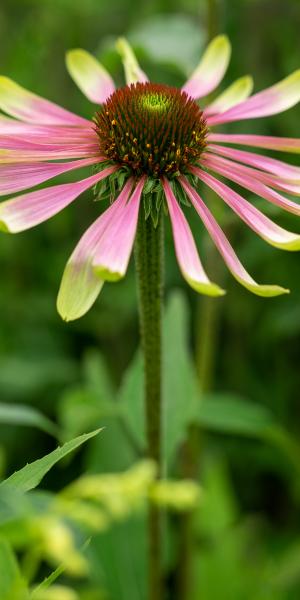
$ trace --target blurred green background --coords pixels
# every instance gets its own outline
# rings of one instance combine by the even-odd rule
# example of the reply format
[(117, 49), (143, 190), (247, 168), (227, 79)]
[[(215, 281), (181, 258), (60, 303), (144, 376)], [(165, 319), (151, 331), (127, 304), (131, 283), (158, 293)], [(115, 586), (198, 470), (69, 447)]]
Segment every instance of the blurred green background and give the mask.
[[(299, 255), (268, 247), (213, 198), (204, 193), (221, 218), (235, 249), (253, 276), (261, 283), (277, 283), (291, 289), (291, 295), (265, 301), (241, 289), (226, 271), (197, 218), (188, 213), (201, 255), (210, 276), (229, 291), (224, 298), (214, 301), (199, 297), (183, 283), (176, 262), (168, 223), (166, 230), (166, 298), (169, 302), (169, 337), (179, 342), (172, 350), (173, 368), (185, 371), (173, 384), (174, 407), (170, 401), (168, 417), (180, 421), (180, 405), (185, 403), (190, 392), (186, 363), (192, 355), (202, 391), (202, 402), (212, 403), (199, 417), (202, 429), (196, 470), (210, 501), (199, 514), (195, 555), (196, 591), (191, 599), (287, 598), (292, 600), (300, 598), (300, 453), (297, 440), (300, 433), (300, 276)], [(59, 489), (84, 470), (119, 471), (131, 465), (138, 457), (123, 449), (124, 440), (106, 406), (111, 396), (113, 404), (138, 346), (137, 306), (133, 263), (121, 284), (106, 284), (94, 308), (78, 322), (64, 324), (56, 313), (55, 300), (64, 265), (80, 235), (99, 212), (89, 192), (59, 215), (35, 229), (16, 236), (0, 237), (1, 292), (0, 299), (0, 401), (7, 404), (25, 404), (35, 407), (61, 426), (63, 440), (102, 424), (107, 425), (100, 441), (90, 442), (89, 449), (48, 476), (45, 485), (51, 490)], [(226, 32), (232, 41), (233, 56), (223, 85), (248, 72), (254, 76), (256, 91), (273, 83), (300, 66), (300, 4), (298, 0), (154, 0), (150, 1), (122, 0), (2, 0), (0, 8), (1, 71), (29, 89), (90, 118), (93, 108), (69, 79), (64, 64), (64, 52), (71, 47), (83, 47), (97, 55), (120, 85), (123, 81), (122, 66), (113, 46), (117, 37), (125, 34), (133, 44), (141, 64), (153, 80), (180, 86), (195, 66), (210, 35)], [(55, 439), (38, 428), (15, 425), (3, 417), (0, 427), (0, 465), (2, 477), (56, 447)], [(300, 137), (299, 107), (276, 117), (231, 126), (231, 131)], [(144, 595), (128, 582), (113, 590), (111, 581), (102, 585), (114, 600), (144, 600)], [(300, 232), (296, 217), (284, 214), (248, 194), (249, 199), (285, 227)], [(181, 474), (181, 458), (186, 450), (184, 439), (191, 423), (182, 422), (175, 453), (180, 459), (169, 468), (173, 476)], [(166, 568), (172, 600), (178, 557), (171, 556)], [(114, 558), (115, 572), (125, 571), (124, 557)], [(239, 416), (239, 403), (246, 403)]]

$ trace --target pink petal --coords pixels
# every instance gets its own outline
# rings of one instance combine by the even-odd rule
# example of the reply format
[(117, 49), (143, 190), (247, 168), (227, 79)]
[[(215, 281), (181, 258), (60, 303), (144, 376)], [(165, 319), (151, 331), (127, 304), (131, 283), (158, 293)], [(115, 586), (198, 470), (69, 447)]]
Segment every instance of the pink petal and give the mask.
[(117, 215), (121, 209), (125, 207), (133, 185), (133, 180), (129, 179), (119, 196), (115, 201), (89, 228), (82, 237), (72, 254), (65, 268), (57, 300), (57, 309), (62, 318), (67, 321), (77, 319), (87, 312), (96, 299), (103, 285), (104, 281), (98, 277), (92, 266), (92, 262), (102, 237), (109, 224)]
[(114, 215), (114, 219), (110, 221), (102, 236), (94, 256), (93, 265), (96, 273), (103, 279), (109, 281), (116, 281), (125, 275), (131, 254), (137, 227), (139, 209), (141, 196), (146, 177), (143, 176), (139, 181), (134, 191), (127, 204), (119, 207), (118, 213)]
[(110, 167), (97, 174), (75, 183), (57, 185), (18, 196), (0, 204), (0, 229), (13, 233), (23, 231), (40, 223), (50, 218), (59, 212), (79, 196), (83, 192), (118, 169), (117, 167)]
[(208, 137), (208, 142), (216, 142), (245, 145), (281, 151), (283, 152), (300, 153), (300, 138), (286, 138), (270, 136), (265, 136), (245, 134), (228, 134), (210, 133)]
[(62, 126), (64, 125), (40, 125), (18, 121), (8, 117), (1, 116), (0, 117), (0, 129), (1, 135), (5, 135), (9, 136), (13, 135), (26, 136), (26, 139), (31, 138), (38, 138), (41, 136), (48, 136), (53, 139), (57, 139), (57, 141), (66, 140), (75, 140), (84, 138), (90, 141), (90, 138), (94, 139), (95, 135), (96, 135), (94, 129), (95, 125), (92, 121), (88, 122), (86, 126), (75, 127), (70, 125)]
[(241, 171), (222, 166), (218, 161), (216, 156), (216, 159), (202, 159), (202, 164), (221, 175), (235, 182), (245, 188), (253, 192), (259, 196), (286, 210), (299, 216), (300, 214), (300, 205), (284, 197), (254, 178)]
[(240, 120), (256, 118), (280, 113), (290, 108), (298, 103), (300, 99), (300, 69), (280, 82), (267, 89), (256, 94), (232, 108), (219, 115), (212, 116), (207, 118), (207, 122), (209, 126)]
[(261, 285), (257, 284), (245, 269), (239, 260), (224, 233), (201, 198), (190, 184), (182, 175), (179, 180), (199, 215), (225, 262), (232, 274), (237, 280), (240, 283), (249, 290), (258, 295), (269, 297), (279, 295), (289, 291), (279, 286), (267, 285)]
[(200, 98), (206, 96), (216, 88), (223, 78), (229, 63), (231, 51), (230, 44), (227, 37), (223, 35), (220, 35), (213, 39), (208, 46), (198, 66), (189, 79), (183, 87), (182, 90), (194, 98)]
[(99, 163), (98, 157), (63, 163), (23, 163), (16, 165), (0, 165), (0, 196), (11, 194), (33, 187), (63, 173), (81, 168), (87, 166)]
[[(81, 133), (79, 128), (73, 128), (73, 133), (66, 133), (66, 131), (53, 131), (54, 127), (50, 128), (45, 127), (45, 132), (39, 134), (35, 131), (25, 131), (17, 133), (7, 134), (4, 133), (0, 124), (0, 148), (4, 149), (5, 148), (17, 149), (26, 148), (46, 149), (50, 147), (58, 148), (62, 148), (77, 144), (82, 146), (99, 145), (99, 139), (97, 135), (92, 129), (92, 127), (88, 133), (85, 132)], [(29, 130), (33, 126), (29, 125), (27, 127)], [(67, 129), (62, 127), (59, 129)]]
[(15, 136), (0, 136), (0, 163), (24, 161), (29, 161), (34, 160), (38, 162), (43, 160), (90, 157), (99, 155), (99, 145), (96, 139), (89, 143), (84, 139), (67, 143), (47, 143), (47, 138), (43, 137), (44, 143), (38, 143), (35, 141), (28, 141)]
[(42, 124), (82, 126), (87, 126), (90, 122), (59, 106), (28, 91), (7, 77), (0, 76), (0, 108), (5, 112), (23, 121)]
[(291, 194), (299, 196), (300, 194), (300, 183), (292, 182), (283, 178), (272, 175), (272, 174), (249, 167), (243, 164), (240, 164), (220, 156), (210, 153), (204, 153), (201, 157), (201, 164), (204, 158), (206, 161), (207, 159), (217, 161), (219, 165), (230, 168), (233, 171), (237, 173), (245, 174), (269, 186)]
[(57, 151), (72, 149), (76, 146), (82, 147), (84, 149), (94, 149), (99, 147), (98, 140), (96, 136), (91, 137), (90, 139), (80, 138), (63, 143), (62, 140), (54, 142), (45, 136), (43, 136), (39, 139), (33, 139), (31, 140), (16, 136), (8, 136), (0, 135), (0, 146), (1, 150), (9, 149), (14, 150), (27, 150), (38, 151), (59, 150)]
[(300, 168), (275, 159), (263, 156), (255, 153), (243, 151), (214, 144), (210, 144), (207, 148), (209, 151), (252, 166), (262, 170), (270, 172), (282, 178), (300, 182)]
[(219, 296), (225, 293), (221, 288), (214, 283), (210, 282), (202, 266), (192, 234), (187, 221), (173, 193), (172, 189), (168, 180), (164, 178), (162, 183), (167, 201), (171, 222), (173, 233), (176, 254), (179, 266), (183, 276), (192, 288), (199, 292), (212, 296)]
[(220, 196), (243, 221), (261, 237), (274, 246), (282, 249), (291, 250), (300, 250), (300, 236), (290, 232), (280, 227), (272, 221), (246, 200), (241, 195), (234, 191), (226, 185), (198, 168), (194, 167), (190, 170), (197, 176)]
[(51, 160), (86, 158), (98, 157), (100, 163), (105, 159), (99, 153), (99, 148), (95, 145), (82, 145), (76, 144), (67, 146), (63, 149), (54, 149), (53, 145), (50, 149), (46, 150), (39, 145), (39, 150), (35, 150), (27, 148), (22, 150), (0, 149), (0, 164), (6, 164), (30, 162), (39, 162)]
[(252, 77), (246, 75), (246, 76), (240, 78), (235, 81), (209, 104), (205, 107), (204, 112), (204, 116), (222, 113), (243, 101), (250, 96), (253, 88), (253, 81)]

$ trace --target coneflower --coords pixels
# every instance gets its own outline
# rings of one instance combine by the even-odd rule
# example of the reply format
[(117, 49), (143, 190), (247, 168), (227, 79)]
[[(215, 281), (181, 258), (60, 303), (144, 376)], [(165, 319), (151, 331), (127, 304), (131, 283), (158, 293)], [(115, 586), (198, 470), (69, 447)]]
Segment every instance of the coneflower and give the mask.
[(239, 194), (211, 173), (223, 177), (290, 212), (300, 215), (300, 205), (281, 193), (298, 196), (300, 192), (300, 168), (262, 155), (231, 148), (232, 144), (292, 152), (300, 152), (300, 140), (254, 135), (237, 135), (213, 132), (215, 126), (234, 121), (263, 117), (281, 112), (295, 105), (300, 100), (300, 70), (294, 73), (279, 83), (250, 97), (253, 82), (249, 76), (240, 78), (211, 103), (207, 105), (197, 102), (213, 91), (223, 78), (230, 58), (230, 46), (226, 36), (218, 36), (209, 45), (199, 65), (182, 89), (149, 82), (126, 42), (122, 39), (118, 46), (124, 59), (127, 86), (116, 90), (111, 77), (95, 58), (83, 50), (71, 50), (67, 55), (67, 67), (71, 76), (89, 100), (97, 105), (92, 120), (87, 120), (27, 91), (6, 77), (0, 78), (0, 108), (12, 118), (0, 116), (0, 195), (8, 195), (31, 188), (63, 173), (93, 165), (97, 172), (78, 182), (56, 185), (16, 196), (0, 204), (0, 225), (3, 230), (14, 233), (33, 227), (59, 212), (86, 190), (95, 186), (99, 198), (109, 191), (112, 202), (84, 234), (67, 263), (58, 297), (58, 310), (64, 319), (73, 320), (86, 313), (97, 297), (105, 281), (116, 281), (125, 275), (133, 247), (140, 210), (156, 225), (163, 207), (170, 217), (177, 258), (182, 274), (190, 285), (199, 292), (213, 296), (224, 295), (224, 290), (209, 280), (202, 266), (183, 206), (190, 203), (199, 215), (233, 276), (250, 291), (261, 296), (275, 296), (289, 291), (277, 285), (259, 285), (246, 271), (199, 192), (199, 183), (205, 183), (252, 229), (267, 242), (282, 249), (295, 250), (300, 249), (300, 236), (282, 229)]

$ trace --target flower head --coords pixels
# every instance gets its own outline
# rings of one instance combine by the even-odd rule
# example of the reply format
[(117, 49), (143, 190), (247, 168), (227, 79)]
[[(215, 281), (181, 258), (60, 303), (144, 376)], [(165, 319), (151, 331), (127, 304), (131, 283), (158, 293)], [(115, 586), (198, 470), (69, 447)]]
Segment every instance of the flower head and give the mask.
[(71, 76), (89, 100), (96, 105), (89, 121), (29, 92), (6, 77), (0, 77), (0, 107), (9, 117), (0, 116), (0, 195), (9, 195), (32, 188), (61, 174), (84, 167), (94, 167), (95, 173), (74, 183), (56, 185), (18, 195), (0, 203), (0, 229), (14, 233), (32, 227), (56, 214), (86, 190), (95, 186), (99, 197), (109, 189), (112, 196), (112, 203), (85, 232), (66, 265), (58, 297), (58, 310), (64, 319), (72, 320), (86, 313), (97, 297), (105, 281), (115, 281), (125, 275), (133, 247), (140, 209), (154, 222), (163, 204), (170, 217), (177, 259), (183, 276), (195, 290), (213, 296), (223, 295), (223, 290), (209, 280), (202, 266), (195, 243), (182, 206), (189, 203), (194, 207), (233, 276), (250, 291), (261, 296), (274, 296), (288, 291), (277, 285), (259, 285), (244, 268), (199, 192), (199, 188), (203, 183), (210, 188), (257, 234), (273, 246), (289, 250), (300, 250), (300, 236), (285, 230), (269, 219), (238, 192), (233, 190), (218, 177), (225, 178), (289, 212), (300, 215), (300, 205), (286, 196), (300, 195), (300, 168), (255, 152), (236, 149), (234, 145), (300, 153), (300, 140), (256, 135), (216, 133), (215, 126), (235, 121), (263, 117), (281, 112), (295, 105), (300, 100), (300, 70), (279, 83), (252, 96), (252, 79), (247, 76), (240, 78), (210, 103), (201, 102), (220, 84), (229, 63), (230, 46), (226, 36), (218, 36), (209, 45), (199, 65), (182, 89), (149, 82), (126, 40), (119, 40), (118, 47), (125, 66), (126, 86), (116, 90), (111, 77), (97, 60), (84, 50), (71, 50), (67, 56), (67, 67)]
[(168, 177), (174, 174), (182, 172), (186, 167), (197, 163), (206, 144), (207, 127), (203, 114), (196, 102), (185, 93), (175, 88), (146, 82), (133, 84), (116, 91), (111, 95), (95, 118), (100, 148), (104, 156), (115, 163), (128, 166), (131, 172), (137, 177), (145, 174), (150, 177), (161, 178), (164, 174)]

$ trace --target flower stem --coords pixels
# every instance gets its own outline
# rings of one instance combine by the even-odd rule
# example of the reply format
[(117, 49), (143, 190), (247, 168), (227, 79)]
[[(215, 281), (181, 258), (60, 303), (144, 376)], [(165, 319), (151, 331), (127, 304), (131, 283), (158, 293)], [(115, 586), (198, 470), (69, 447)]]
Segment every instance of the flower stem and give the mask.
[[(161, 402), (161, 335), (163, 280), (163, 217), (161, 213), (156, 229), (153, 225), (151, 217), (146, 220), (143, 206), (140, 213), (135, 249), (135, 254), (138, 286), (140, 327), (144, 364), (144, 388), (146, 421), (147, 453), (148, 457), (156, 462), (158, 471), (158, 477), (160, 477), (162, 468), (161, 443), (161, 415), (162, 411)], [(161, 514), (159, 508), (149, 505), (149, 600), (162, 600), (161, 550)]]

